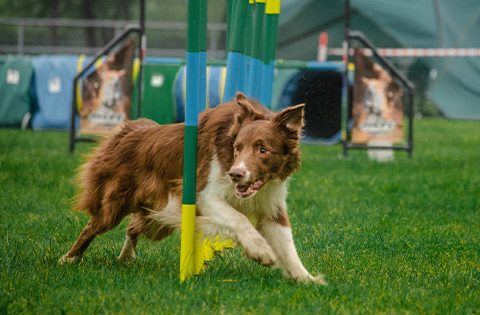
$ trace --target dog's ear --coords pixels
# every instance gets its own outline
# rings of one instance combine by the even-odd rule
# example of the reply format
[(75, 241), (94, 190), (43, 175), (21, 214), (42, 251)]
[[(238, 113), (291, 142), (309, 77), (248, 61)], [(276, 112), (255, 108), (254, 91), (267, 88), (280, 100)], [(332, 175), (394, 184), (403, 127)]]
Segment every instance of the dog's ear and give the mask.
[(236, 96), (235, 101), (243, 110), (243, 112), (237, 114), (235, 120), (238, 124), (242, 124), (245, 120), (248, 120), (265, 119), (265, 116), (260, 112), (256, 109), (254, 107), (243, 93), (239, 92), (238, 92)]
[(290, 131), (300, 131), (304, 124), (303, 119), (303, 115), (305, 104), (300, 104), (286, 109), (275, 115), (272, 122), (281, 128), (285, 128)]
[(235, 101), (246, 113), (257, 113), (257, 112), (250, 103), (247, 98), (242, 92), (238, 92), (236, 96)]
[(235, 99), (236, 102), (238, 103), (247, 101), (247, 97), (241, 92), (239, 92), (241, 91), (237, 92)]

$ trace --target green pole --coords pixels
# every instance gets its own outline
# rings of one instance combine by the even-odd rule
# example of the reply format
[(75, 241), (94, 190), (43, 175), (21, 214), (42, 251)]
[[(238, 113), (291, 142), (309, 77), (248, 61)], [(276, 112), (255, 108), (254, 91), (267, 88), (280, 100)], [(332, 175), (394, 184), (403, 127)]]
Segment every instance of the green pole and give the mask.
[(230, 41), (234, 19), (234, 13), (236, 4), (236, 0), (228, 0), (227, 3), (227, 32), (226, 51), (228, 52), (230, 45)]

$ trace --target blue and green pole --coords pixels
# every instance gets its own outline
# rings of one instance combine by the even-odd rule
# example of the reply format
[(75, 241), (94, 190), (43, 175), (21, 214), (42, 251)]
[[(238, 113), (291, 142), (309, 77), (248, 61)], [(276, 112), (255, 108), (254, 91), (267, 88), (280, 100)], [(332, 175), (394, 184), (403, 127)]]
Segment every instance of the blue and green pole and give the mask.
[(249, 0), (247, 11), (245, 26), (244, 44), (242, 68), (240, 70), (239, 80), (237, 86), (238, 91), (240, 91), (248, 95), (249, 81), (249, 74), (251, 58), (252, 50), (252, 38), (253, 26), (254, 4), (254, 0)]
[(267, 0), (265, 11), (265, 36), (263, 54), (262, 59), (263, 63), (262, 72), (262, 83), (263, 83), (260, 95), (260, 102), (267, 107), (271, 106), (272, 93), (274, 74), (278, 27), (278, 18), (280, 11), (281, 0)]
[[(223, 97), (223, 101), (228, 101), (236, 95), (237, 89), (237, 84), (243, 51), (246, 16), (248, 5), (248, 0), (236, 0), (235, 8), (230, 15), (232, 19), (228, 22), (231, 26), (229, 30), (232, 34), (228, 36), (227, 72)], [(233, 24), (229, 23), (231, 23), (233, 19)]]
[(260, 95), (262, 79), (261, 77), (262, 73), (262, 53), (264, 38), (264, 20), (265, 12), (266, 0), (255, 0), (255, 15), (253, 23), (253, 35), (251, 38), (252, 42), (252, 46), (250, 66), (248, 83), (247, 94), (250, 97), (257, 100), (260, 100)]
[(253, 9), (254, 0), (249, 0), (248, 3), (245, 23), (245, 27), (243, 45), (239, 73), (237, 83), (237, 90), (247, 94), (248, 86), (248, 73), (251, 56), (251, 45), (252, 45), (250, 36), (252, 31)]
[(206, 0), (189, 0), (188, 7), (187, 57), (186, 92), (184, 148), (183, 188), (182, 203), (181, 255), (180, 260), (180, 277), (181, 281), (195, 274), (195, 244), (196, 180), (197, 148), (198, 124), (198, 116), (204, 100), (200, 101), (200, 96), (205, 94), (199, 92), (202, 88), (206, 88), (201, 83), (202, 59), (200, 51), (201, 44), (206, 38), (206, 32), (201, 31), (206, 25), (206, 19), (202, 22), (202, 10), (206, 10)]

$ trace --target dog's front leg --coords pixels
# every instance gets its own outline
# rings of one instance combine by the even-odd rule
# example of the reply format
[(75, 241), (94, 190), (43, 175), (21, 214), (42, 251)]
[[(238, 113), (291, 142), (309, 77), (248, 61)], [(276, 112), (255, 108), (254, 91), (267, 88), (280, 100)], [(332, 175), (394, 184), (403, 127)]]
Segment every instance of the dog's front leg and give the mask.
[(197, 232), (203, 235), (213, 237), (217, 235), (232, 238), (238, 242), (244, 249), (247, 256), (251, 259), (265, 266), (269, 266), (274, 264), (277, 258), (274, 252), (268, 243), (252, 225), (246, 216), (236, 210), (226, 202), (221, 200), (213, 201), (211, 200), (200, 205), (201, 211), (201, 216), (196, 217), (197, 228)]
[(307, 281), (317, 282), (326, 285), (323, 275), (313, 276), (305, 269), (298, 255), (294, 242), (291, 228), (286, 211), (281, 210), (277, 218), (274, 220), (266, 218), (262, 219), (257, 226), (257, 228), (273, 249), (278, 257), (277, 265), (279, 264), (283, 265), (285, 276), (296, 281)]

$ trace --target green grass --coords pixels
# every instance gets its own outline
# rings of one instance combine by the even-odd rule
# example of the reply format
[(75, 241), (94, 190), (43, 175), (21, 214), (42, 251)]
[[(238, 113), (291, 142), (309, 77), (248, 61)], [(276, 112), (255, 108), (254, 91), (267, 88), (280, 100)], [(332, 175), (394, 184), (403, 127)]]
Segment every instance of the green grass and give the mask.
[(79, 144), (74, 155), (68, 154), (68, 134), (64, 132), (40, 132), (0, 129), (0, 314), (32, 313), (71, 314), (105, 313), (116, 314), (236, 313), (241, 314), (349, 314), (354, 313), (417, 314), (467, 314), (480, 312), (480, 123), (437, 119), (423, 119), (415, 122), (415, 148), (413, 160), (403, 152), (396, 152), (394, 162), (381, 163), (368, 161), (365, 151), (350, 151), (348, 159), (339, 159), (341, 146), (326, 147), (304, 146), (302, 168), (290, 182), (289, 213), (299, 254), (307, 269), (313, 273), (322, 272), (328, 277), (329, 286), (299, 284), (283, 279), (280, 271), (261, 267), (241, 256), (241, 249), (232, 249), (215, 258), (205, 273), (181, 284), (178, 277), (180, 241), (178, 234), (156, 244), (141, 238), (137, 251), (138, 259), (125, 267), (115, 260), (122, 247), (127, 220), (114, 230), (96, 239), (79, 264), (58, 265), (57, 261), (73, 244), (88, 220), (87, 214), (71, 212), (71, 199), (76, 192), (75, 170), (82, 162), (81, 154), (89, 151), (90, 144)]

